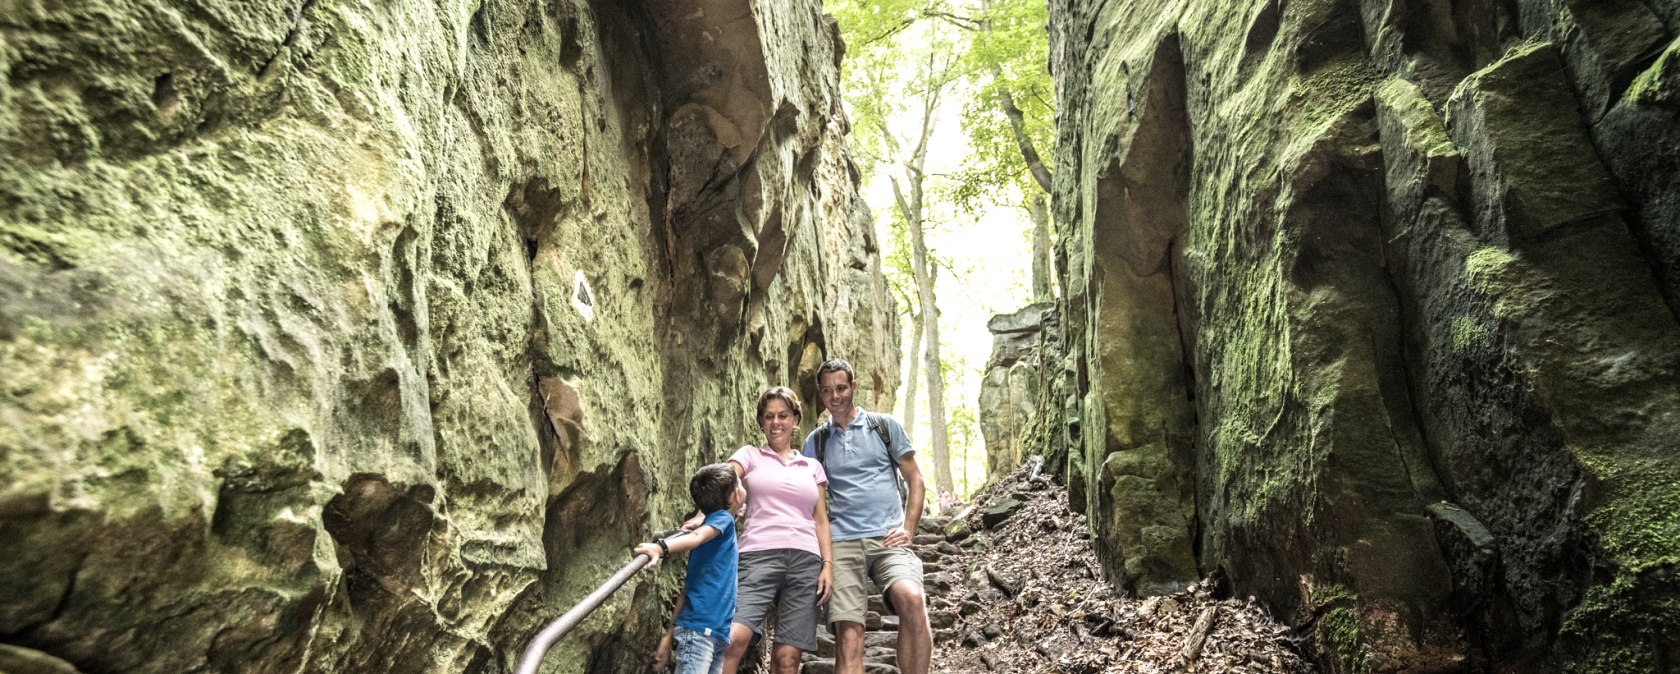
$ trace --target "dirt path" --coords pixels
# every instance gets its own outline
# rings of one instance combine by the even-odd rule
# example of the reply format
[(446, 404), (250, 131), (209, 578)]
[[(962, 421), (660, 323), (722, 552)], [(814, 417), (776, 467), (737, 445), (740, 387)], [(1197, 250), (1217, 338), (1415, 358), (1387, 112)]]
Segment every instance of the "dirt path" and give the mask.
[[(1301, 656), (1292, 631), (1269, 618), (1256, 604), (1234, 598), (1219, 598), (1206, 581), (1169, 597), (1139, 599), (1116, 596), (1104, 580), (1090, 544), (1085, 517), (1068, 510), (1065, 490), (1042, 476), (1026, 481), (1026, 470), (982, 493), (948, 534), (946, 518), (928, 518), (915, 546), (926, 565), (926, 583), (935, 635), (933, 671), (954, 674), (998, 672), (1063, 672), (1074, 674), (1105, 672), (1243, 672), (1253, 674), (1295, 674), (1315, 671)], [(866, 670), (872, 674), (895, 674), (893, 644), (896, 617), (879, 615), (878, 598), (868, 624)], [(804, 671), (810, 674), (832, 673), (832, 643), (823, 635), (822, 649), (808, 658)]]

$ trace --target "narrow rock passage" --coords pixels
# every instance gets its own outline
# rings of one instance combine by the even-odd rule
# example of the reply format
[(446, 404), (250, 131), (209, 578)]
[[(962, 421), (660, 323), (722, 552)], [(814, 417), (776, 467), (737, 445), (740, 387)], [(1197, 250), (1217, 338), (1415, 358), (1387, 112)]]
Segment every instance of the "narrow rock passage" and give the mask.
[[(1143, 599), (1117, 596), (1103, 578), (1089, 540), (1085, 517), (1069, 510), (1065, 490), (1043, 475), (1030, 477), (1026, 468), (994, 485), (954, 518), (932, 517), (923, 521), (915, 546), (925, 565), (930, 617), (936, 637), (932, 671), (953, 674), (1000, 672), (1132, 673), (1177, 672), (1229, 672), (1295, 674), (1315, 671), (1301, 656), (1293, 630), (1272, 620), (1257, 604), (1235, 598), (1219, 598), (1217, 583), (1203, 581), (1175, 595)], [(872, 598), (866, 633), (866, 673), (891, 674), (898, 672), (895, 658), (896, 616), (883, 615), (878, 595)], [(818, 653), (806, 655), (805, 674), (833, 673), (833, 640), (821, 629)]]

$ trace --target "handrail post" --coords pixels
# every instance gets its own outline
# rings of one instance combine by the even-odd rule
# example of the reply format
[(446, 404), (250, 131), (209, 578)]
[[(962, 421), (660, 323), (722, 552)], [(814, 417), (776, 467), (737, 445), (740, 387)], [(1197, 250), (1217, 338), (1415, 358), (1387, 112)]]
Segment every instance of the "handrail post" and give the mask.
[(517, 674), (536, 674), (542, 660), (550, 648), (562, 637), (578, 624), (634, 575), (652, 560), (646, 555), (638, 555), (605, 583), (583, 599), (580, 603), (544, 628), (527, 646), (518, 664)]

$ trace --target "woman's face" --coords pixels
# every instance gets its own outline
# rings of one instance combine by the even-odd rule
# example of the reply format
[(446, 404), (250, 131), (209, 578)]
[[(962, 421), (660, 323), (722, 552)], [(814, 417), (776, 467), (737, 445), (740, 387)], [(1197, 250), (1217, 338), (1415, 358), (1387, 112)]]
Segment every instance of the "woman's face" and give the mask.
[(793, 414), (786, 402), (778, 399), (771, 399), (766, 404), (760, 420), (761, 428), (769, 444), (779, 447), (786, 447), (790, 445), (791, 435), (798, 426), (799, 418)]

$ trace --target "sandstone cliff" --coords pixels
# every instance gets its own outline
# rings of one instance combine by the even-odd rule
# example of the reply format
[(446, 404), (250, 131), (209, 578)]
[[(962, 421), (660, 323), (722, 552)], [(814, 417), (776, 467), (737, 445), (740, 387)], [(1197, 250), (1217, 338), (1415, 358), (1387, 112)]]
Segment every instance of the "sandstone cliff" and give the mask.
[(1609, 1), (1262, 0), (1238, 3), (1052, 0), (1052, 66), (1059, 88), (1055, 216), (1062, 236), (1064, 361), (1053, 363), (1046, 403), (1055, 408), (1057, 460), (1089, 510), (1110, 575), (1133, 591), (1160, 594), (1212, 571), (1309, 628), (1331, 671), (1680, 671), (1680, 324), (1680, 41), (1680, 11), (1673, 2)]
[[(502, 672), (531, 633), (628, 559), (626, 546), (682, 514), (688, 472), (758, 438), (750, 403), (766, 383), (791, 383), (810, 398), (814, 365), (835, 354), (858, 365), (867, 405), (888, 408), (898, 380), (897, 322), (844, 145), (836, 75), (839, 45), (817, 2), (356, 1), (300, 0), (153, 2), (9, 2), (0, 23), (0, 381), (0, 669), (17, 672)], [(639, 665), (674, 574), (638, 579), (551, 656), (554, 671), (629, 671)]]

